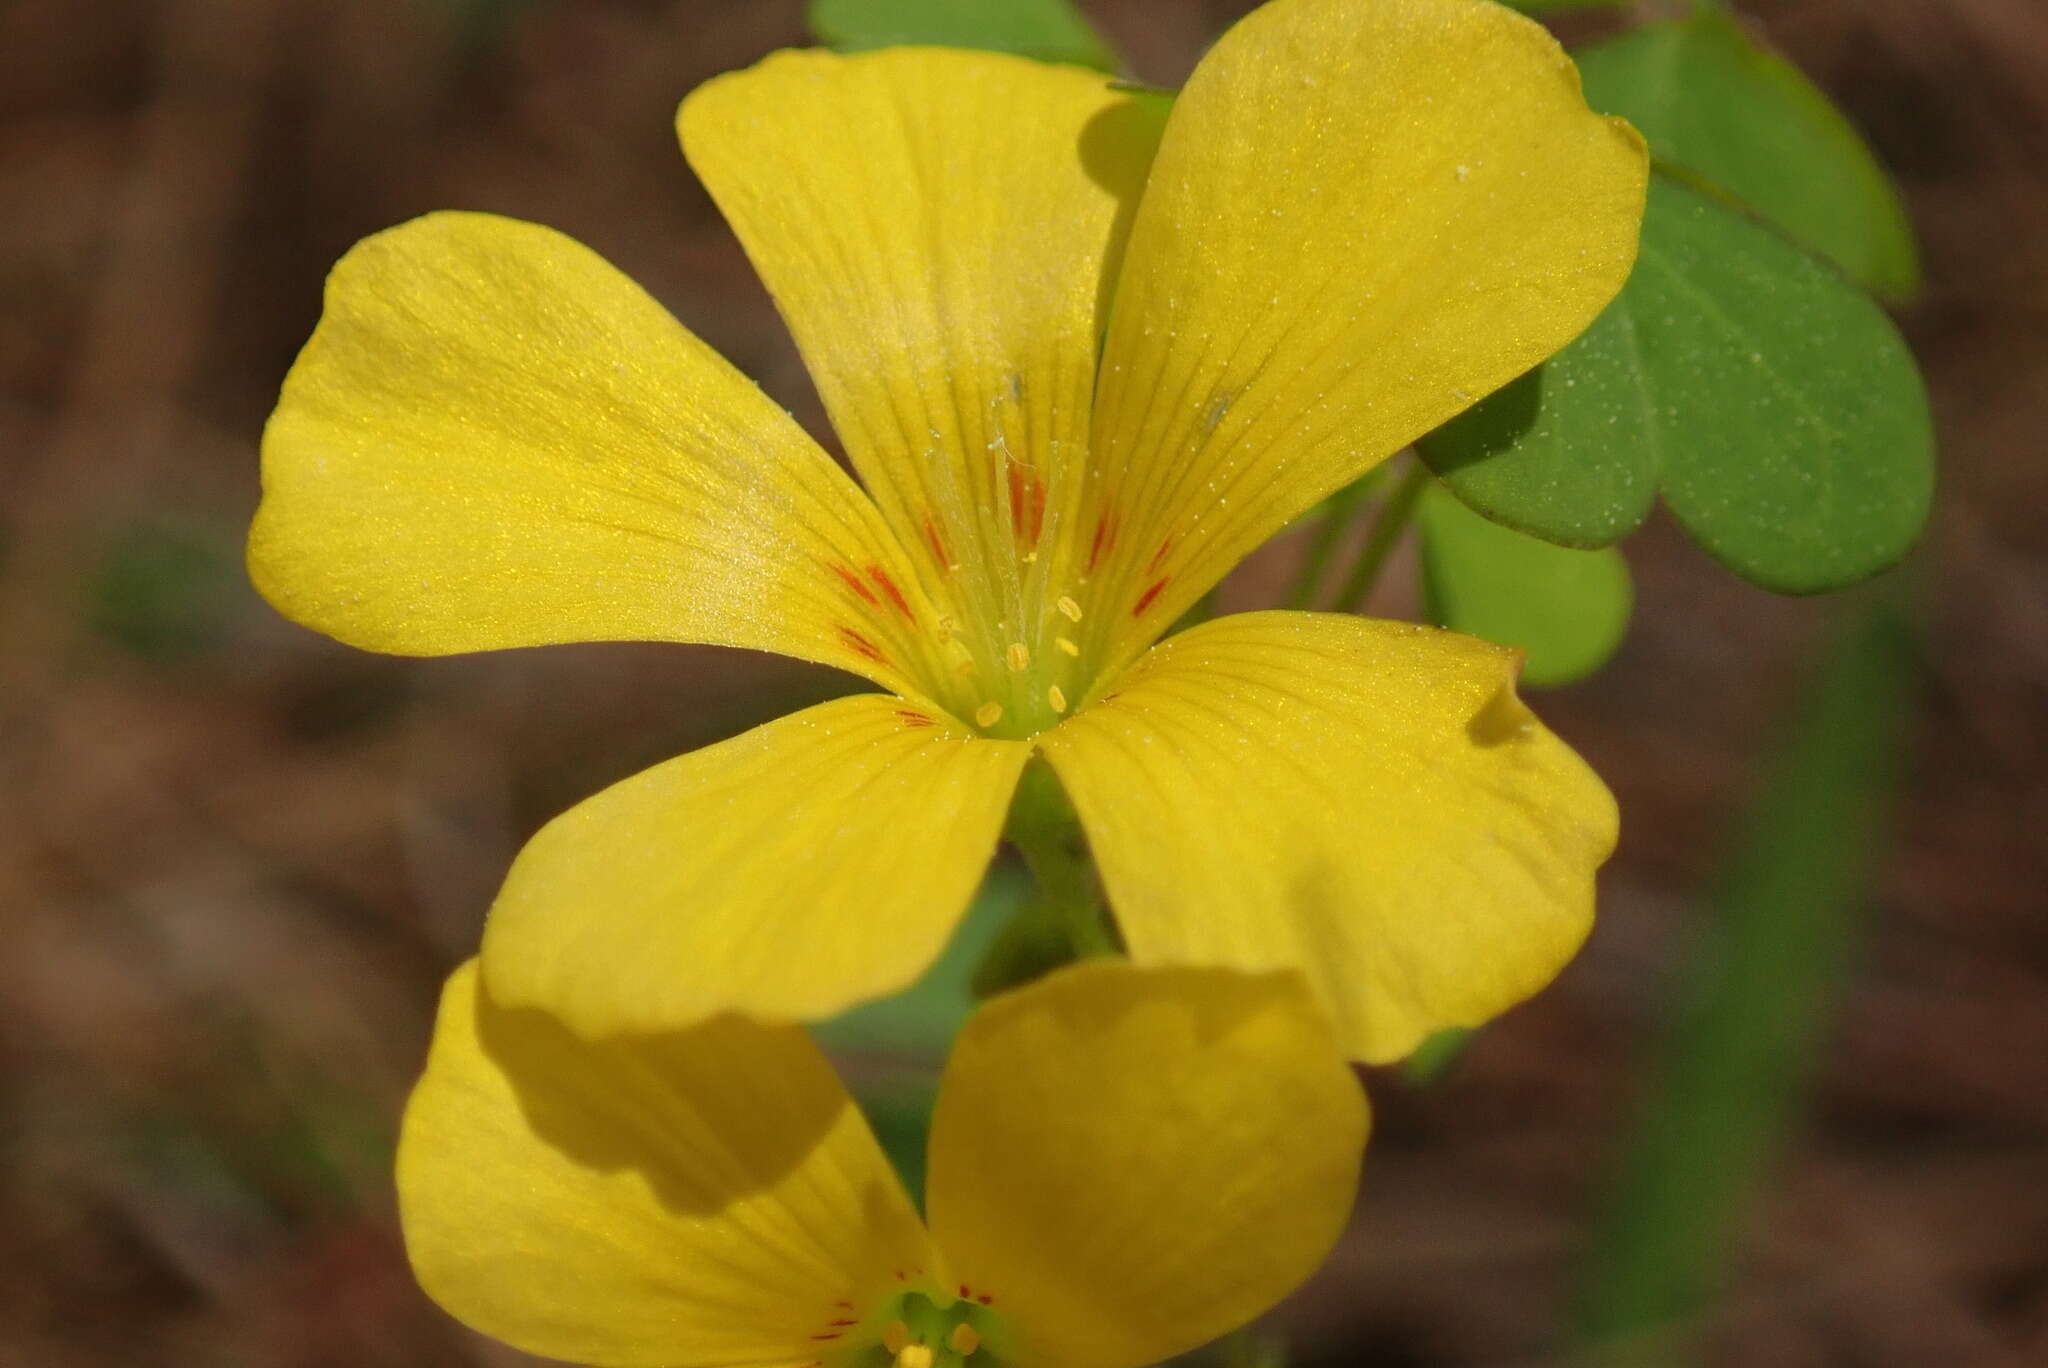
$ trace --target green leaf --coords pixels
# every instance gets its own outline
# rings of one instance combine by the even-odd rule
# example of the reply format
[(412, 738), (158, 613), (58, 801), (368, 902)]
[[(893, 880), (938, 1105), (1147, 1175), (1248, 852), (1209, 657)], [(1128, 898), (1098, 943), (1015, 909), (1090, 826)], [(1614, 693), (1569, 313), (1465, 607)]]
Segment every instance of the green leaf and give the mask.
[(1563, 548), (1490, 522), (1433, 484), (1419, 508), (1425, 607), (1429, 618), (1439, 625), (1525, 651), (1522, 683), (1536, 688), (1574, 683), (1599, 669), (1618, 647), (1627, 629), (1633, 588), (1625, 561), (1613, 547), (1591, 551)]
[[(1660, 474), (1657, 413), (1632, 322), (1632, 307), (1644, 270), (1640, 257), (1633, 277), (1617, 300), (1577, 339), (1550, 360), (1421, 439), (1417, 451), (1462, 502), (1495, 522), (1563, 546), (1587, 548), (1608, 546), (1640, 526), (1655, 500)], [(1645, 237), (1656, 231), (1646, 220)]]
[(1045, 61), (1076, 64), (1113, 72), (1121, 68), (1116, 55), (1071, 0), (888, 0), (809, 0), (808, 24), (823, 43), (847, 52), (902, 45), (948, 46), (1006, 52)]
[(1764, 227), (1668, 181), (1654, 192), (1660, 229), (1647, 238), (1637, 273), (1643, 286), (1628, 308), (1646, 361), (1646, 395), (1658, 401), (1664, 498), (1678, 520), (1707, 551), (1746, 579), (1786, 593), (1818, 592), (1853, 584), (1896, 563), (1916, 541), (1928, 516), (1933, 484), (1933, 431), (1924, 386), (1907, 346), (1883, 311), (1865, 294)]
[(1716, 1291), (1749, 1202), (1786, 1129), (1845, 967), (1859, 938), (1871, 871), (1896, 791), (1915, 676), (1913, 633), (1906, 612), (1891, 598), (1879, 597), (1848, 623), (1796, 714), (1713, 899), (1714, 922), (1692, 958), (1683, 1012), (1646, 1068), (1647, 1096), (1627, 1152), (1613, 1179), (1590, 1257), (1577, 1320), (1581, 1340), (1619, 1350), (1616, 1362), (1684, 1363), (1683, 1345), (1654, 1342), (1694, 1323)]
[(1656, 157), (1691, 171), (1772, 221), (1802, 244), (1832, 260), (1868, 288), (1895, 298), (1910, 294), (1920, 282), (1917, 249), (1904, 207), (1873, 153), (1842, 113), (1791, 62), (1755, 43), (1734, 16), (1710, 5), (1679, 21), (1653, 24), (1575, 52), (1588, 100), (1595, 109), (1627, 118), (1645, 135)]
[(1853, 584), (1895, 563), (1911, 547), (1926, 519), (1933, 483), (1933, 435), (1923, 384), (1903, 340), (1881, 309), (1852, 283), (1769, 228), (1661, 173), (1652, 178), (1638, 263), (1620, 296), (1583, 336), (1548, 362), (1421, 441), (1422, 456), (1462, 501), (1493, 520), (1561, 545), (1605, 546), (1640, 522), (1655, 487), (1690, 534), (1734, 573), (1780, 593), (1812, 593)]

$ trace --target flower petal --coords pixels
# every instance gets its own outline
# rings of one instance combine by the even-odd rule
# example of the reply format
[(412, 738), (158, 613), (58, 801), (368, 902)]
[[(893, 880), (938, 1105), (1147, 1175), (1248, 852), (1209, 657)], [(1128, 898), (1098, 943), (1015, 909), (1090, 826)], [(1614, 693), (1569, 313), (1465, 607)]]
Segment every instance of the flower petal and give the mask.
[(489, 916), (481, 955), (493, 995), (507, 1005), (547, 1007), (586, 1035), (683, 1027), (728, 1010), (766, 1019), (815, 1019), (907, 985), (937, 956), (977, 887), (995, 847), (1029, 745), (977, 738), (934, 709), (864, 694), (818, 705), (623, 780), (547, 824), (519, 855)]
[[(998, 54), (906, 47), (851, 56), (791, 51), (703, 85), (682, 104), (677, 126), (688, 158), (722, 209), (786, 318), (854, 465), (903, 540), (924, 562), (933, 601), (949, 601), (977, 666), (1001, 679), (1003, 650), (1014, 640), (1036, 641), (1087, 550), (1087, 529), (1078, 527), (1101, 298), (1123, 219), (1141, 185), (1162, 122), (1159, 102), (1110, 90), (1107, 76)], [(971, 686), (949, 680), (930, 685), (935, 697)]]
[(1105, 348), (1092, 440), (1097, 461), (1122, 479), (1104, 492), (1118, 544), (1098, 592), (1143, 609), (1104, 615), (1095, 631), (1119, 634), (1110, 659), (1128, 659), (1260, 541), (1371, 466), (1556, 351), (1585, 328), (1620, 287), (1633, 261), (1645, 190), (1646, 154), (1633, 130), (1588, 111), (1571, 61), (1539, 25), (1487, 0), (1274, 0), (1235, 26), (1201, 62), (1175, 107), (1132, 230)]
[(1513, 692), (1519, 653), (1445, 631), (1327, 614), (1268, 612), (1222, 618), (1163, 641), (1113, 684), (1111, 693), (1040, 740), (1077, 807), (1133, 959), (1141, 963), (1300, 969), (1337, 1022), (1339, 1038), (1352, 1056), (1375, 1062), (1398, 1058), (1438, 1027), (1477, 1024), (1536, 991), (1569, 959), (1591, 926), (1595, 870), (1614, 847), (1617, 819), (1612, 797), (1579, 757), (1539, 724)]
[(1350, 1213), (1367, 1126), (1365, 1097), (1296, 975), (1249, 976), (1218, 970), (1141, 970), (1121, 961), (1096, 961), (1065, 970), (985, 1005), (963, 1030), (944, 1075), (933, 1123), (928, 1201), (933, 1236), (969, 1295), (986, 1296), (1020, 1341), (1014, 1361), (1108, 1368), (1152, 1363), (1197, 1346), (1252, 1319), (1294, 1288), (1324, 1258)]
[(263, 440), (264, 498), (250, 539), (250, 567), (259, 589), (288, 616), (360, 647), (429, 654), (579, 640), (679, 640), (755, 647), (833, 664), (902, 689), (922, 637), (909, 623), (922, 604), (891, 602), (881, 578), (909, 584), (899, 547), (857, 488), (784, 413), (624, 276), (572, 239), (539, 226), (481, 214), (438, 213), (375, 235), (349, 251), (330, 276), (322, 320), (288, 376)]
[(474, 961), (450, 976), (427, 1065), (405, 1114), (397, 1160), (398, 1195), (408, 1253), (423, 1287), (457, 1319), (530, 1352), (605, 1365), (780, 1365), (812, 1362), (849, 1312), (890, 1287), (894, 1268), (925, 1263), (929, 1244), (889, 1165), (827, 1062), (799, 1029), (762, 1027), (728, 1017), (679, 1033), (589, 1044), (540, 1011), (507, 1010), (482, 994)]

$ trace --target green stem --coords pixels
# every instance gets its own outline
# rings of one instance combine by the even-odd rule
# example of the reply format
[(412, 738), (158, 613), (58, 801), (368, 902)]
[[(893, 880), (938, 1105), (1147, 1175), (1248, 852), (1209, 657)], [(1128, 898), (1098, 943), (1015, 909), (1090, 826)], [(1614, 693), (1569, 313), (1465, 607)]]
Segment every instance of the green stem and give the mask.
[(1343, 536), (1351, 527), (1354, 513), (1381, 471), (1377, 468), (1324, 500), (1321, 519), (1314, 528), (1302, 562), (1285, 600), (1286, 608), (1305, 611), (1315, 605), (1330, 562)]
[(1431, 477), (1428, 468), (1418, 460), (1412, 460), (1401, 479), (1384, 501), (1366, 542), (1333, 604), (1335, 611), (1357, 613), (1364, 609), (1392, 552), (1411, 520), (1420, 496)]
[(1005, 834), (1021, 854), (1037, 885), (1034, 905), (1038, 915), (1060, 926), (1075, 959), (1120, 953), (1078, 816), (1049, 766), (1041, 758), (1028, 765), (1020, 781)]

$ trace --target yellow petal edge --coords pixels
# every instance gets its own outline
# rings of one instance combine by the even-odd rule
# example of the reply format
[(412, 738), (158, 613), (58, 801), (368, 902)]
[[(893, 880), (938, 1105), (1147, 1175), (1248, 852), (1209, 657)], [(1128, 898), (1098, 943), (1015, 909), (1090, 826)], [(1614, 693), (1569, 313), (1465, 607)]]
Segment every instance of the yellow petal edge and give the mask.
[(288, 375), (263, 439), (263, 497), (249, 541), (250, 572), (260, 591), (287, 616), (365, 649), (428, 655), (569, 641), (650, 640), (703, 642), (765, 649), (838, 666), (905, 689), (923, 641), (910, 622), (923, 607), (900, 549), (865, 496), (781, 409), (597, 254), (549, 228), (483, 214), (437, 213), (375, 235), (354, 247), (331, 272), (321, 321)]
[(1094, 630), (1115, 636), (1106, 659), (1128, 660), (1254, 547), (1329, 493), (1563, 347), (1596, 317), (1627, 279), (1635, 255), (1647, 178), (1647, 152), (1632, 128), (1588, 110), (1571, 60), (1539, 24), (1486, 0), (1276, 0), (1240, 21), (1203, 59), (1176, 103), (1131, 231), (1104, 350), (1091, 439), (1119, 544), (1097, 578), (1145, 609), (1102, 616)]
[(423, 1288), (457, 1319), (531, 1353), (620, 1368), (683, 1364), (773, 1368), (816, 1362), (821, 1333), (891, 1284), (896, 1269), (926, 1263), (930, 1245), (891, 1168), (831, 1068), (801, 1030), (720, 1019), (682, 1032), (589, 1044), (543, 1013), (502, 1008), (485, 996), (474, 961), (452, 974), (444, 993), (427, 1067), (406, 1111), (397, 1156), (398, 1199), (408, 1253)]
[(1219, 970), (1144, 970), (1119, 961), (1095, 961), (1061, 971), (985, 1004), (960, 1033), (942, 1083), (931, 1135), (928, 1210), (934, 1237), (959, 1281), (991, 1300), (1018, 1338), (1016, 1362), (1077, 1368), (1136, 1368), (1196, 1347), (1251, 1320), (1301, 1283), (1325, 1257), (1350, 1215), (1368, 1123), (1365, 1099), (1316, 1005), (1294, 974), (1251, 976)]
[(587, 1035), (681, 1027), (730, 1010), (769, 1020), (814, 1020), (906, 986), (937, 956), (980, 883), (995, 848), (1028, 745), (975, 737), (937, 709), (870, 693), (817, 705), (625, 779), (551, 821), (520, 852), (486, 922), (481, 961), (493, 995), (508, 1005), (546, 1007)]
[(1545, 985), (1578, 948), (1591, 926), (1595, 870), (1614, 849), (1618, 817), (1612, 797), (1586, 764), (1535, 719), (1514, 693), (1517, 653), (1451, 632), (1331, 614), (1265, 612), (1219, 618), (1164, 641), (1112, 684), (1110, 692), (1041, 740), (1078, 810), (1133, 960), (1141, 964), (1299, 970), (1333, 1019), (1350, 1055), (1376, 1063), (1401, 1057), (1434, 1029), (1482, 1022)]

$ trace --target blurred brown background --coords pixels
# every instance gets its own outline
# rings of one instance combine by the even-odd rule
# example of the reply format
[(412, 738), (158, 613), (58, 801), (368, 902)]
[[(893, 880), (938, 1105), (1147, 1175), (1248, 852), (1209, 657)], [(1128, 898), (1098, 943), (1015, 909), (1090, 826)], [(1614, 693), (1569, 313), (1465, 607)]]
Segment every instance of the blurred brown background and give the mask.
[[(636, 768), (842, 688), (826, 673), (769, 658), (668, 646), (565, 648), (421, 663), (355, 654), (275, 618), (241, 578), (239, 537), (257, 497), (255, 441), (280, 377), (315, 320), (324, 269), (359, 236), (435, 207), (488, 209), (546, 222), (593, 244), (820, 431), (819, 408), (765, 297), (672, 143), (673, 105), (698, 80), (805, 38), (793, 0), (0, 0), (0, 1365), (394, 1365), (523, 1363), (446, 1322), (413, 1287), (393, 1229), (387, 1151), (441, 975), (474, 945), (483, 910), (518, 841), (557, 810)], [(1756, 1217), (1711, 1342), (1730, 1364), (2048, 1364), (2048, 450), (2048, 11), (2035, 0), (1752, 0), (1741, 8), (1850, 109), (1902, 181), (1925, 245), (1928, 288), (1903, 318), (1931, 379), (1945, 450), (1940, 504), (1923, 553), (1929, 676), (1871, 933), (1801, 1125)], [(1279, 1318), (1307, 1364), (1484, 1365), (1546, 1362), (1601, 1170), (1627, 1120), (1641, 1051), (1700, 923), (1697, 896), (1838, 602), (1775, 600), (1720, 573), (1663, 524), (1628, 543), (1641, 594), (1630, 642), (1606, 674), (1536, 703), (1618, 790), (1626, 825), (1592, 946), (1556, 987), (1488, 1032), (1450, 1081), (1422, 1093), (1376, 1079), (1380, 1126), (1356, 1227), (1326, 1271)], [(1244, 4), (1229, 0), (1095, 0), (1087, 6), (1148, 79), (1172, 83)], [(1258, 597), (1256, 566), (1232, 592)]]

